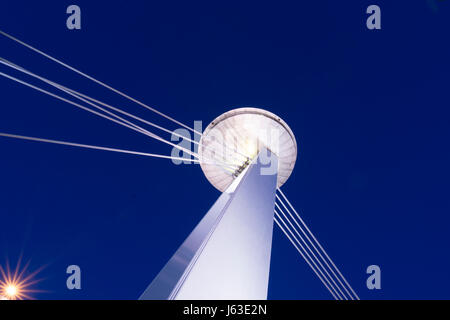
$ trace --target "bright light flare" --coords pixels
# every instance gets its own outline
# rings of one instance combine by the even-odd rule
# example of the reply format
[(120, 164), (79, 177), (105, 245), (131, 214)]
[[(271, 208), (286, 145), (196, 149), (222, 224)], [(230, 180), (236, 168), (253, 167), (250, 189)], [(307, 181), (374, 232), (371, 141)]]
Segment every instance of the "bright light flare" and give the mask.
[(19, 260), (14, 271), (12, 271), (7, 260), (6, 264), (6, 268), (0, 265), (0, 298), (8, 300), (18, 300), (33, 299), (29, 294), (37, 292), (41, 292), (43, 291), (31, 289), (31, 286), (41, 281), (40, 279), (35, 279), (35, 276), (43, 269), (41, 268), (33, 272), (26, 275), (29, 262), (25, 264), (23, 268), (21, 268), (21, 257)]
[(9, 285), (8, 285), (5, 291), (6, 295), (9, 297), (15, 297), (17, 295), (18, 291), (16, 286), (11, 284)]

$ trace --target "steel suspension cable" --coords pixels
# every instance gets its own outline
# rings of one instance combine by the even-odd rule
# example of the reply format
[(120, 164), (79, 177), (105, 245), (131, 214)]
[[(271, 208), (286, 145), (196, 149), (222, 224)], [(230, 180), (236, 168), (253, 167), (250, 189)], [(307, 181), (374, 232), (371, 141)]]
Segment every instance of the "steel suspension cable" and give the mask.
[(311, 231), (287, 198), (280, 188), (277, 188), (277, 189), (288, 204), (295, 214), (299, 220), (314, 240), (320, 249), (327, 258), (341, 278), (352, 292), (354, 296), (355, 296), (357, 300), (360, 300), (359, 296), (358, 296), (354, 290), (340, 271), (337, 267), (333, 261), (324, 249), (320, 243)]
[(201, 136), (202, 133), (184, 124), (165, 114), (130, 96), (120, 91), (93, 77), (88, 75), (77, 69), (73, 67), (30, 45), (24, 42), (1, 30), (0, 29), (0, 34), (12, 40), (41, 55), (82, 76), (110, 90), (135, 103), (163, 117)]

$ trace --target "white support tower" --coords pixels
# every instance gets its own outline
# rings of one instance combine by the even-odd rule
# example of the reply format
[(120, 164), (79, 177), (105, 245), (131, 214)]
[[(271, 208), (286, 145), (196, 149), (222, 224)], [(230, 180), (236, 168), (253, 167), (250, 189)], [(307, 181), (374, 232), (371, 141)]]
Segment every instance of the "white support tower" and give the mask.
[[(209, 163), (201, 165), (208, 179), (222, 194), (140, 297), (140, 299), (198, 300), (251, 299), (267, 299), (273, 226), (275, 196), (276, 188), (286, 181), (292, 171), (296, 158), (296, 143), (291, 131), (283, 121), (274, 115), (263, 110), (250, 108), (231, 110), (213, 121), (204, 132), (200, 145), (203, 155), (214, 146), (214, 153), (207, 157), (216, 159), (216, 166)], [(222, 157), (218, 160), (218, 155), (230, 154), (227, 150), (220, 149), (216, 146), (228, 147), (237, 141), (231, 154), (233, 160)], [(275, 127), (279, 132), (274, 142), (267, 137), (267, 133)], [(235, 170), (230, 170), (227, 164), (234, 164)], [(209, 136), (215, 139), (208, 140)]]

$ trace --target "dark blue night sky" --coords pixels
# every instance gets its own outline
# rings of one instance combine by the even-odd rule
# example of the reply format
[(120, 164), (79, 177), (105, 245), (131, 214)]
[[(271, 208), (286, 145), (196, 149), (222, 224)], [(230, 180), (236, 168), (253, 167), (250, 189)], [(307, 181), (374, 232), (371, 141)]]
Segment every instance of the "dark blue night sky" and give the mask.
[[(410, 1), (297, 1), (290, 2), (170, 1), (5, 1), (0, 8), (0, 29), (13, 35), (193, 127), (194, 120), (204, 120), (204, 126), (228, 109), (246, 106), (262, 107), (279, 115), (291, 126), (299, 144), (299, 156), (294, 172), (283, 189), (362, 299), (450, 299), (450, 245), (449, 146), (450, 2), (446, 0)], [(49, 291), (33, 295), (38, 299), (137, 299), (220, 194), (207, 182), (198, 165), (174, 165), (172, 161), (0, 138), (0, 264), (4, 265), (7, 256), (13, 265), (22, 251), (25, 260), (31, 259), (30, 271), (46, 265), (35, 288)], [(170, 147), (3, 78), (0, 79), (0, 132), (5, 132), (170, 155)], [(278, 228), (274, 229), (269, 299), (327, 299), (332, 298)], [(0, 36), (1, 56), (44, 76), (175, 130), (171, 123), (20, 46)], [(66, 27), (66, 7), (74, 2), (82, 9), (82, 31), (69, 31)], [(373, 263), (382, 267), (382, 291), (366, 289), (366, 268)], [(366, 27), (366, 7), (378, 3), (382, 12), (382, 30), (369, 31)], [(82, 290), (66, 290), (66, 266), (78, 264), (82, 271)]]

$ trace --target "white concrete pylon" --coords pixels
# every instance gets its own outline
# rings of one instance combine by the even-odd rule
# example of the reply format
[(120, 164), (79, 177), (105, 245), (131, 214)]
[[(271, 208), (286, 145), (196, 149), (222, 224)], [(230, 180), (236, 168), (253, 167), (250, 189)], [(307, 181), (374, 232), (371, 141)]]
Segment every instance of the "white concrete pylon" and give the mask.
[[(140, 299), (198, 300), (215, 299), (213, 300), (267, 299), (268, 286), (272, 240), (275, 194), (277, 183), (277, 171), (271, 172), (266, 167), (278, 168), (278, 157), (264, 148), (260, 153), (218, 199), (208, 212), (140, 297)], [(263, 165), (260, 158), (265, 160)], [(271, 163), (266, 163), (269, 158)]]

